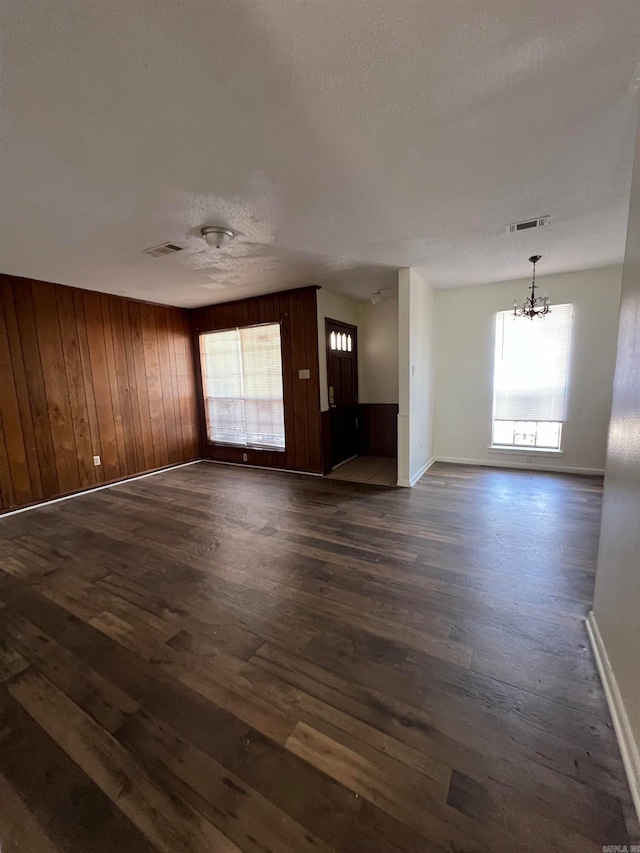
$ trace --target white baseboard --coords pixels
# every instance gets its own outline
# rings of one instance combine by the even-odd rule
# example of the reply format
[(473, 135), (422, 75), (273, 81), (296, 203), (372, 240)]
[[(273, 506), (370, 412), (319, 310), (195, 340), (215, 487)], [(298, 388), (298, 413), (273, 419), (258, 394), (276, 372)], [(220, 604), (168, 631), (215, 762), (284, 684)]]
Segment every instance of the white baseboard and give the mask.
[(141, 474), (119, 479), (109, 483), (88, 488), (76, 491), (71, 494), (48, 500), (42, 501), (12, 510), (7, 511), (0, 514), (0, 520), (6, 517), (36, 509), (60, 502), (80, 497), (101, 490), (121, 485), (132, 481), (149, 477), (179, 468), (195, 464), (201, 461), (201, 459), (195, 459), (188, 462), (171, 465)]
[(233, 462), (222, 460), (217, 460), (204, 457), (197, 461), (221, 465), (243, 468), (249, 468), (268, 471), (295, 474), (306, 476), (323, 477), (324, 475), (320, 473), (297, 470), (293, 469), (279, 468), (271, 466), (263, 466), (240, 462)]
[(410, 486), (413, 487), (434, 463), (436, 458), (432, 456), (422, 467), (410, 480)]
[(224, 465), (234, 465), (238, 467), (253, 468), (271, 471), (280, 471), (308, 476), (322, 477), (324, 475), (317, 473), (253, 465), (242, 463), (234, 463), (204, 458), (198, 458), (185, 463), (170, 465), (141, 474), (119, 479), (112, 482), (76, 491), (71, 494), (31, 504), (25, 507), (21, 507), (0, 513), (0, 519), (20, 513), (40, 508), (63, 501), (81, 497), (90, 493), (124, 484), (133, 481), (149, 477), (172, 470), (202, 462), (209, 462)]
[(585, 621), (587, 630), (616, 734), (633, 800), (640, 821), (640, 755), (639, 746), (634, 736), (609, 658), (594, 614), (592, 610)]
[(399, 487), (409, 488), (413, 487), (426, 472), (434, 463), (437, 460), (432, 456), (422, 467), (419, 471), (410, 478), (410, 480), (398, 479), (397, 484)]
[(532, 463), (519, 462), (517, 458), (509, 461), (494, 460), (493, 458), (487, 459), (472, 459), (453, 457), (436, 456), (434, 461), (458, 464), (488, 467), (508, 468), (520, 470), (534, 470), (551, 472), (603, 476), (605, 469), (576, 467), (560, 465), (553, 465), (539, 461)]

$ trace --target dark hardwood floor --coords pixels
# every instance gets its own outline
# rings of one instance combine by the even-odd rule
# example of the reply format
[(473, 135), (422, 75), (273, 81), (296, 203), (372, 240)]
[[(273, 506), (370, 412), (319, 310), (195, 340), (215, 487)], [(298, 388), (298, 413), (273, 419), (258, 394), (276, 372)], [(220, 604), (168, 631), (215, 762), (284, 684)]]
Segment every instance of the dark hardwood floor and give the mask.
[(435, 464), (414, 490), (390, 489), (203, 462), (0, 520), (0, 846), (6, 851), (171, 851), (456, 851), (595, 851), (640, 840), (622, 764), (583, 623), (592, 599), (601, 496), (599, 479)]

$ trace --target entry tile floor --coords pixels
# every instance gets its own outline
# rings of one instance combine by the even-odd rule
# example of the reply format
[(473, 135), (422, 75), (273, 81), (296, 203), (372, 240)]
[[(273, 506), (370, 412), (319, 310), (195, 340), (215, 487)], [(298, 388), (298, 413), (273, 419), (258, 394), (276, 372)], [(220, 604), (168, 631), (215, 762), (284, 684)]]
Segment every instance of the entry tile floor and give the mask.
[(368, 483), (379, 485), (395, 486), (397, 481), (397, 462), (396, 458), (367, 456), (360, 456), (328, 474), (328, 478), (353, 482)]

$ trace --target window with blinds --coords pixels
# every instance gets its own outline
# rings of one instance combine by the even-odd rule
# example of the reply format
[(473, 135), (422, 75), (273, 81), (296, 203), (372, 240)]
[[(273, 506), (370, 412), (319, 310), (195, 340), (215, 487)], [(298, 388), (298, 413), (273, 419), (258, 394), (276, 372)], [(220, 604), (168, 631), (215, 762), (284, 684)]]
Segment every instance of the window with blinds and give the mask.
[(281, 338), (280, 324), (275, 323), (200, 334), (200, 352), (207, 433), (210, 442), (260, 449), (285, 451), (285, 440)]
[(496, 330), (492, 445), (553, 449), (560, 449), (562, 427), (565, 417), (571, 330), (572, 304), (554, 305), (544, 318), (513, 317), (513, 311), (500, 312), (497, 316)]

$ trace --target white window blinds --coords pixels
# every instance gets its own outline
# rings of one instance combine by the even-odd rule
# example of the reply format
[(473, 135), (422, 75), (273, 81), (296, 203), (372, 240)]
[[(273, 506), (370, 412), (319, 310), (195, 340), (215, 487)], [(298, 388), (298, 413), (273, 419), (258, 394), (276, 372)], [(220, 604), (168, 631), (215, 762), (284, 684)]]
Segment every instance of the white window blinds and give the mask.
[(284, 450), (285, 446), (281, 337), (279, 324), (267, 324), (257, 326), (200, 334), (200, 351), (207, 432), (208, 441), (261, 449)]
[(550, 313), (543, 318), (514, 317), (512, 311), (499, 312), (497, 316), (494, 385), (494, 420), (563, 422), (565, 417), (572, 308), (570, 304), (552, 306)]

